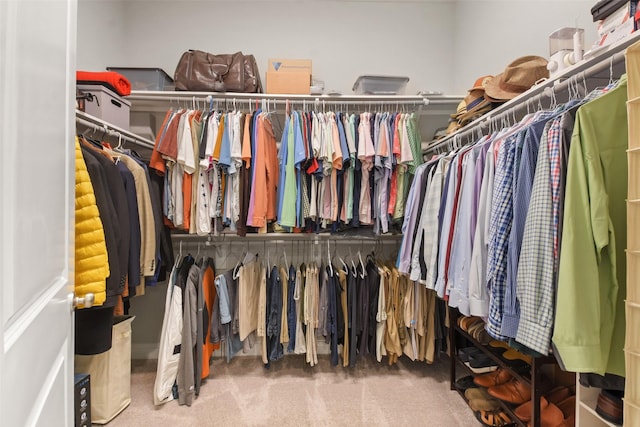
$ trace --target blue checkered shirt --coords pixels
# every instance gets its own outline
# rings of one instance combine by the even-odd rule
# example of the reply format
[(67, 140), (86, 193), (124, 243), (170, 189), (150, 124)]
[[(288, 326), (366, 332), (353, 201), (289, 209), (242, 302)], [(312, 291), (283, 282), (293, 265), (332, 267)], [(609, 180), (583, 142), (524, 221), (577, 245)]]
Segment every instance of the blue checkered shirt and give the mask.
[(557, 117), (552, 121), (547, 123), (539, 149), (528, 214), (526, 220), (517, 276), (517, 295), (520, 305), (520, 321), (516, 337), (517, 341), (531, 349), (545, 355), (549, 352), (553, 324), (554, 298), (553, 208), (550, 176), (549, 145), (559, 143), (561, 131), (560, 122), (562, 117)]
[(513, 179), (515, 163), (517, 133), (507, 137), (500, 146), (496, 166), (489, 235), (487, 274), (487, 284), (489, 291), (489, 316), (486, 328), (488, 332), (493, 338), (503, 340), (507, 339), (501, 333), (501, 328), (504, 304), (506, 285), (507, 257), (508, 240), (512, 224), (513, 212)]

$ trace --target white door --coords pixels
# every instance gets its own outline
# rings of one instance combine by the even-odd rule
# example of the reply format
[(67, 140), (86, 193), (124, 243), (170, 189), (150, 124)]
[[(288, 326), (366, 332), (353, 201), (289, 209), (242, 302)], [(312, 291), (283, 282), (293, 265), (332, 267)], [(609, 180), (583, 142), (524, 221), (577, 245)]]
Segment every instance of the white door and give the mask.
[(0, 426), (73, 426), (73, 316), (70, 305), (73, 273), (74, 157), (73, 136), (75, 132), (74, 104), (75, 100), (76, 0), (0, 0), (0, 338)]

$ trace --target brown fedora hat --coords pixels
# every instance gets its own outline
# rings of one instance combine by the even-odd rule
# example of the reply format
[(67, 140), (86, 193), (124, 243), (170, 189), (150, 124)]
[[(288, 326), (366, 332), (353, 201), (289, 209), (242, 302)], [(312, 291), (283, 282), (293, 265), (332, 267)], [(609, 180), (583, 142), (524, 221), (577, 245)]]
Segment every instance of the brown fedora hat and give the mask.
[(487, 83), (485, 87), (486, 96), (496, 100), (508, 100), (513, 98), (524, 92), (534, 85), (537, 81), (549, 77), (549, 72), (546, 67), (548, 61), (544, 58), (537, 56), (525, 56), (519, 58), (512, 62), (505, 68), (504, 72), (498, 75)]

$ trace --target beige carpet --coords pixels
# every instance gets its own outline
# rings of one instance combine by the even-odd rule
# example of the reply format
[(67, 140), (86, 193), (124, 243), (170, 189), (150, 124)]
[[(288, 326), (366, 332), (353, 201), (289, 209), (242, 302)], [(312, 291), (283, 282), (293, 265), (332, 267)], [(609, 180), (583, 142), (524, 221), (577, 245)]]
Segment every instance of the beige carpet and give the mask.
[(131, 388), (132, 404), (110, 423), (109, 427), (146, 426), (150, 427), (225, 426), (424, 426), (434, 427), (479, 426), (472, 412), (457, 393), (449, 390), (448, 374), (449, 362), (446, 357), (431, 365), (410, 361), (404, 358), (394, 367), (369, 361), (359, 362), (355, 368), (330, 368), (328, 356), (320, 356), (319, 365), (313, 368), (303, 363), (303, 356), (287, 355), (280, 361), (272, 364), (270, 369), (265, 369), (258, 358), (251, 356), (237, 357), (228, 365), (219, 358), (214, 361), (210, 378), (203, 383), (200, 394), (191, 407), (179, 406), (176, 400), (159, 407), (153, 405), (152, 392), (155, 375), (155, 361), (139, 362), (134, 361)]

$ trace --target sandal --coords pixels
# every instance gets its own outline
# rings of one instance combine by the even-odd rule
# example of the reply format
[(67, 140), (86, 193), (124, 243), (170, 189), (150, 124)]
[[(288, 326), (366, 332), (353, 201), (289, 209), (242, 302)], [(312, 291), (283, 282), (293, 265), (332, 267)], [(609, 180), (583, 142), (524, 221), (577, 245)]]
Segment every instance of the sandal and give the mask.
[(502, 412), (494, 411), (481, 411), (475, 412), (477, 420), (484, 425), (491, 427), (498, 427), (507, 426), (513, 424), (513, 422), (506, 413)]

